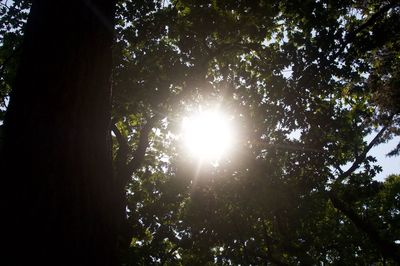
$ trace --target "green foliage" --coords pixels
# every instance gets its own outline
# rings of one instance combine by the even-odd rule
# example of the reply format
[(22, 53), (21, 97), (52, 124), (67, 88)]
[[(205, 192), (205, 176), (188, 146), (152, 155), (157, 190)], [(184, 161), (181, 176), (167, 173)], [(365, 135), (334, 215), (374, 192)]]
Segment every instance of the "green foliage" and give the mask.
[(23, 28), (26, 22), (30, 5), (30, 1), (21, 0), (17, 0), (8, 6), (7, 2), (0, 1), (0, 77), (0, 120), (2, 122), (8, 101), (7, 99), (11, 90), (12, 83), (15, 78), (17, 64), (21, 48), (23, 32)]
[[(155, 1), (119, 1), (117, 8), (113, 84), (113, 120), (131, 150), (125, 161), (138, 159), (133, 154), (140, 146), (143, 129), (153, 116), (160, 116), (149, 136), (146, 154), (126, 186), (128, 223), (133, 237), (128, 252), (124, 253), (126, 265), (267, 265), (271, 264), (304, 265), (326, 264), (337, 265), (395, 265), (395, 258), (384, 255), (378, 244), (350, 217), (331, 202), (330, 193), (334, 193), (357, 215), (372, 224), (381, 238), (391, 243), (399, 239), (399, 176), (391, 176), (384, 182), (375, 181), (374, 177), (381, 170), (374, 157), (367, 154), (370, 148), (399, 134), (399, 25), (400, 6), (394, 1), (266, 1), (220, 1), (159, 0)], [(237, 125), (238, 139), (234, 152), (219, 162), (218, 167), (199, 167), (198, 162), (185, 154), (179, 139), (180, 123), (187, 112), (200, 106), (209, 106), (218, 105), (231, 115)], [(4, 28), (0, 57), (1, 63), (20, 44), (23, 17), (14, 17), (27, 7), (15, 0), (15, 5), (0, 18), (18, 31)], [(15, 67), (8, 64), (1, 76), (1, 96), (8, 96), (11, 77), (15, 74)], [(369, 134), (379, 134), (372, 144), (364, 141)], [(113, 142), (115, 160), (122, 143)], [(399, 146), (392, 154), (398, 154)]]

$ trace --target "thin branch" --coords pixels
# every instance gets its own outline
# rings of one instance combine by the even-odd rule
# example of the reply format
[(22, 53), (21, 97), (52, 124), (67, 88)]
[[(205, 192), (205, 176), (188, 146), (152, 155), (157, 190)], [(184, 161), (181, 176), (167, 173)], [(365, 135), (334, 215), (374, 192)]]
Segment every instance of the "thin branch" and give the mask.
[(317, 149), (304, 146), (295, 144), (283, 144), (275, 143), (277, 144), (271, 143), (269, 143), (265, 145), (267, 149), (268, 148), (270, 147), (283, 150), (290, 150), (302, 152), (306, 152), (321, 153), (323, 152), (323, 150), (319, 150)]
[[(356, 169), (358, 169), (361, 164), (365, 159), (368, 153), (378, 142), (382, 136), (386, 131), (388, 127), (386, 124), (386, 127), (385, 125), (368, 145), (360, 155), (356, 157), (356, 159), (349, 169), (341, 174), (340, 175), (336, 180), (335, 182), (336, 184), (340, 183), (345, 179), (351, 175)], [(392, 119), (391, 117), (390, 120)]]
[(349, 40), (350, 42), (352, 37), (353, 38), (359, 33), (365, 29), (373, 25), (376, 21), (376, 20), (382, 16), (392, 8), (396, 7), (399, 4), (397, 3), (393, 2), (384, 6), (379, 10), (375, 13), (362, 24), (355, 30), (349, 35)]
[(5, 3), (1, 3), (0, 1), (0, 5), (1, 5), (7, 9), (8, 10), (10, 10), (10, 7)]
[(340, 175), (340, 176), (344, 174), (344, 171), (343, 170), (339, 165), (335, 164), (334, 166), (337, 171), (338, 169), (338, 171)]

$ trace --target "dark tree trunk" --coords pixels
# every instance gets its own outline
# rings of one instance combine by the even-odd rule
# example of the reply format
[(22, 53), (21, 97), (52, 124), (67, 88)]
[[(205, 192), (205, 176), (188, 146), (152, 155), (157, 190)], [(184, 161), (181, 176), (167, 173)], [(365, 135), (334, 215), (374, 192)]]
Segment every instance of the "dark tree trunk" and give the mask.
[(110, 119), (111, 69), (112, 65), (111, 51), (115, 2), (110, 0), (53, 1), (47, 0), (38, 0), (33, 3), (27, 26), (22, 57), (5, 122), (5, 145), (1, 153), (2, 181), (2, 220), (5, 224), (2, 236), (2, 251), (6, 253), (0, 260), (1, 265), (116, 265), (116, 231), (113, 208), (115, 201), (112, 176), (109, 123)]

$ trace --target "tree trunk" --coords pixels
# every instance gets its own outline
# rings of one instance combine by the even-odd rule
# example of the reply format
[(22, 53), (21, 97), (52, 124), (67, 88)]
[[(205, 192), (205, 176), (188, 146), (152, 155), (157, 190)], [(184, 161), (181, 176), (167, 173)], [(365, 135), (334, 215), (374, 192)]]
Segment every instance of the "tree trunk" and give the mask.
[(116, 265), (116, 227), (113, 217), (115, 212), (113, 208), (115, 200), (113, 187), (109, 122), (110, 118), (111, 70), (112, 64), (111, 51), (115, 2), (110, 0), (53, 1), (47, 0), (36, 0), (33, 4), (27, 25), (21, 61), (5, 122), (5, 141), (0, 163), (2, 168), (2, 202), (3, 206), (2, 219), (5, 223), (2, 242), (4, 255), (0, 260), (2, 265)]

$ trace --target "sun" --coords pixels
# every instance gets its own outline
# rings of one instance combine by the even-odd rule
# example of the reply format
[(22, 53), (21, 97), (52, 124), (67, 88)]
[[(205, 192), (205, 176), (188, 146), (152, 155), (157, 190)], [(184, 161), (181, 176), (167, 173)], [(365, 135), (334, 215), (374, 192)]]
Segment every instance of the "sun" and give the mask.
[(185, 146), (191, 154), (203, 160), (213, 161), (217, 161), (232, 148), (233, 140), (233, 129), (229, 117), (220, 112), (212, 110), (201, 111), (190, 117), (185, 117), (182, 124), (183, 138)]

